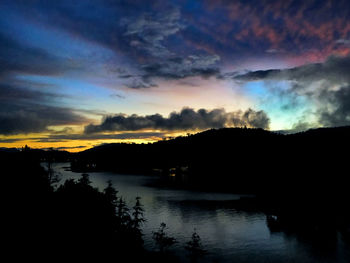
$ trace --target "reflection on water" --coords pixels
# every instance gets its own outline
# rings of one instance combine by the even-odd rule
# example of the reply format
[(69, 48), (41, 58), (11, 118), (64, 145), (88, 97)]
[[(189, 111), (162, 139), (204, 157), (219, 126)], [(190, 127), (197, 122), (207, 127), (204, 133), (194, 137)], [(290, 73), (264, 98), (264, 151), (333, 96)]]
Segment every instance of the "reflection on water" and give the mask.
[[(210, 254), (206, 258), (206, 262), (302, 262), (345, 262), (350, 262), (349, 249), (338, 236), (329, 244), (322, 242), (316, 244), (308, 239), (282, 233), (271, 233), (266, 224), (266, 218), (264, 214), (237, 211), (233, 209), (212, 205), (205, 205), (205, 200), (213, 200), (220, 201), (238, 199), (239, 195), (216, 193), (207, 193), (151, 187), (147, 186), (156, 178), (144, 176), (128, 175), (121, 175), (106, 172), (90, 173), (90, 179), (94, 186), (102, 190), (106, 185), (107, 180), (111, 180), (118, 191), (118, 195), (123, 197), (129, 205), (133, 205), (137, 196), (141, 196), (147, 221), (144, 226), (144, 236), (146, 248), (153, 249), (152, 231), (157, 230), (161, 222), (165, 222), (169, 228), (167, 233), (177, 239), (178, 243), (172, 249), (175, 253), (184, 259), (185, 251), (183, 247), (190, 237), (194, 227), (200, 235), (203, 244)], [(61, 182), (69, 178), (79, 179), (80, 174), (64, 169), (70, 164), (55, 164), (53, 169), (61, 174)]]

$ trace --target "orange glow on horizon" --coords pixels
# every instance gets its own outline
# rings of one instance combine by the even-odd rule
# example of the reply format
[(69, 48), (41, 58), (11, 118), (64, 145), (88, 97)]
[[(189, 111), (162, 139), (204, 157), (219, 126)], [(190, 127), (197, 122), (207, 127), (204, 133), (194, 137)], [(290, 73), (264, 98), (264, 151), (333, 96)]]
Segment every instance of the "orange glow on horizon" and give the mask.
[[(102, 144), (115, 143), (128, 143), (145, 144), (152, 143), (169, 138), (172, 138), (198, 132), (199, 131), (194, 131), (188, 132), (178, 132), (166, 133), (165, 138), (153, 136), (152, 137), (136, 139), (95, 139), (68, 140), (70, 139), (65, 140), (52, 142), (48, 141), (47, 142), (39, 141), (40, 138), (49, 138), (48, 134), (31, 134), (19, 136), (12, 136), (4, 137), (0, 138), (0, 147), (9, 148), (17, 148), (19, 149), (27, 145), (28, 147), (36, 149), (53, 149), (62, 150), (70, 152), (78, 152), (86, 150)], [(1, 142), (2, 139), (5, 142)]]

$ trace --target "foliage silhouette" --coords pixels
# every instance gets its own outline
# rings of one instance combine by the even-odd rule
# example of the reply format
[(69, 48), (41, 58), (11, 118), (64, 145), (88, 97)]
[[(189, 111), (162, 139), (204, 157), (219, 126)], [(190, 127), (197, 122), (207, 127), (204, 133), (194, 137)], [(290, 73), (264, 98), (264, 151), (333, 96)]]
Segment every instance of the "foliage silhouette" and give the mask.
[(133, 217), (131, 221), (131, 228), (139, 241), (139, 242), (143, 244), (142, 236), (143, 236), (142, 230), (142, 226), (146, 220), (144, 217), (144, 210), (143, 206), (140, 201), (141, 199), (141, 197), (136, 197), (136, 202), (134, 206), (133, 205), (133, 210), (132, 215)]
[[(46, 262), (53, 257), (57, 260), (96, 260), (103, 262), (114, 260), (118, 262), (137, 262), (143, 260), (157, 262), (163, 262), (164, 258), (152, 252), (146, 251), (143, 247), (142, 225), (145, 220), (140, 196), (136, 199), (131, 213), (123, 198), (117, 196), (117, 192), (110, 181), (102, 192), (92, 186), (88, 174), (83, 174), (78, 180), (68, 179), (56, 188), (51, 185), (48, 172), (41, 166), (36, 154), (31, 154), (31, 149), (27, 148), (23, 151), (7, 153), (0, 152), (0, 158), (5, 176), (4, 185), (10, 188), (6, 201), (9, 211), (4, 215), (12, 215), (7, 224), (8, 228), (11, 232), (5, 236), (12, 260), (24, 255), (26, 260), (34, 260), (38, 262)], [(170, 262), (175, 262), (175, 258), (171, 258)]]
[(118, 196), (117, 198), (118, 191), (114, 188), (112, 183), (111, 180), (108, 180), (107, 182), (107, 186), (104, 190), (104, 195), (105, 193), (106, 198), (111, 205), (114, 209), (114, 212), (116, 212), (117, 203), (118, 201)]

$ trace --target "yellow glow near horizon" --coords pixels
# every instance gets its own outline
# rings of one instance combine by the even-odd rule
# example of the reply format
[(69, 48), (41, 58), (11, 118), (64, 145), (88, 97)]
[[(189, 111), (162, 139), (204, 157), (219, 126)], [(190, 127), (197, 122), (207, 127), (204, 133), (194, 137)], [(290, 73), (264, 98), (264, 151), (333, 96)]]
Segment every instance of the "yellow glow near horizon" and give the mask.
[[(0, 147), (13, 148), (21, 148), (26, 145), (31, 148), (40, 149), (48, 149), (50, 148), (63, 150), (71, 152), (80, 152), (105, 143), (132, 143), (143, 144), (151, 143), (162, 140), (164, 138), (155, 136), (151, 136), (147, 138), (123, 139), (84, 139), (55, 141), (38, 141), (41, 139), (49, 138), (49, 134), (45, 133), (43, 134), (29, 134), (25, 135), (17, 136), (0, 137)], [(165, 133), (165, 137), (176, 137), (185, 135), (189, 133), (195, 133), (195, 130), (190, 132), (175, 132)], [(152, 132), (160, 132), (156, 130)], [(5, 142), (1, 142), (2, 139)]]
[(123, 139), (101, 140), (88, 141), (84, 140), (77, 140), (61, 142), (37, 142), (29, 140), (20, 140), (15, 142), (7, 143), (0, 143), (0, 147), (13, 148), (21, 148), (26, 145), (31, 148), (40, 149), (46, 149), (50, 148), (59, 149), (71, 152), (78, 152), (86, 150), (98, 145), (105, 143), (139, 143), (137, 144), (146, 143), (153, 143), (161, 139), (150, 138), (148, 139)]
[[(164, 137), (151, 136), (147, 138), (136, 138), (132, 139), (128, 138), (124, 139), (83, 139), (69, 140), (69, 139), (62, 141), (38, 141), (41, 139), (50, 138), (47, 133), (43, 134), (32, 134), (24, 135), (20, 137), (14, 136), (4, 137), (0, 137), (0, 143), (0, 147), (13, 148), (21, 148), (26, 145), (31, 148), (40, 149), (50, 149), (50, 148), (72, 152), (78, 152), (86, 150), (102, 144), (115, 143), (128, 143), (145, 144), (152, 143), (166, 139), (168, 139), (195, 134), (205, 130), (190, 130), (188, 131), (176, 131), (164, 132)], [(141, 132), (162, 132), (159, 130), (144, 130)], [(11, 140), (12, 138), (16, 141), (1, 142), (1, 140)], [(110, 135), (117, 134), (119, 133), (110, 133), (106, 135)]]

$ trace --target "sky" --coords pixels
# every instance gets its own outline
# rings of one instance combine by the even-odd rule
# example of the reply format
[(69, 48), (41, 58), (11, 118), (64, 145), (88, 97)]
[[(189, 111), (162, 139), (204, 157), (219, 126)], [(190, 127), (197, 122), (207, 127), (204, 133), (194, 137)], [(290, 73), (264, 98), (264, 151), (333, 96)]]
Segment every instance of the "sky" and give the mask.
[(0, 5), (0, 147), (21, 147), (26, 144), (36, 148), (52, 148), (73, 151), (80, 151), (100, 144), (114, 142), (145, 143), (213, 128), (234, 127), (262, 128), (267, 130), (296, 132), (318, 127), (350, 126), (350, 2), (345, 0), (283, 0), (204, 0), (200, 1), (92, 0), (62, 0), (58, 1), (28, 0), (1, 0)]

